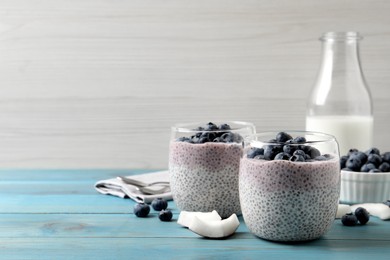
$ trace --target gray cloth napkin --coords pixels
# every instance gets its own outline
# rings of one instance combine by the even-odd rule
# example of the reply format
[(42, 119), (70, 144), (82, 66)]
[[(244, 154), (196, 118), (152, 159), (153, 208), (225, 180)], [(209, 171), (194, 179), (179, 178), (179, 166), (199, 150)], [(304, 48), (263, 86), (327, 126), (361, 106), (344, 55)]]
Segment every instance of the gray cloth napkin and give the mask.
[[(166, 200), (172, 200), (172, 194), (170, 190), (164, 193), (160, 194), (152, 195), (148, 195), (144, 194), (139, 191), (132, 185), (121, 182), (123, 181), (113, 178), (99, 181), (95, 183), (95, 188), (99, 193), (111, 195), (123, 198), (129, 197), (137, 202), (151, 203), (155, 198), (162, 198)], [(169, 175), (168, 171), (159, 171), (157, 172), (147, 173), (136, 175), (127, 176), (129, 177), (146, 183), (148, 183), (159, 181), (169, 181)]]

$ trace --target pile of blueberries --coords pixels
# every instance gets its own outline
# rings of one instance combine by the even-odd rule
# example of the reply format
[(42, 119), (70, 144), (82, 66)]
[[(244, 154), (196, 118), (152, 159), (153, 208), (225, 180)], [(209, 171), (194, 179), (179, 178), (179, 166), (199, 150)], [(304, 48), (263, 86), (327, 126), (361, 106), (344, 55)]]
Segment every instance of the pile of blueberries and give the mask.
[[(152, 201), (151, 205), (152, 207), (155, 211), (159, 211), (159, 215), (158, 216), (160, 220), (164, 222), (168, 222), (171, 221), (173, 215), (171, 211), (172, 210), (167, 209), (168, 205), (167, 201), (165, 199), (161, 198), (157, 198)], [(134, 214), (138, 217), (143, 218), (144, 218), (148, 216), (150, 212), (150, 207), (148, 204), (144, 203), (136, 203), (133, 209)]]
[(193, 130), (200, 131), (189, 137), (180, 137), (175, 141), (197, 144), (202, 144), (207, 142), (230, 143), (234, 142), (237, 143), (241, 143), (243, 140), (242, 136), (236, 133), (231, 132), (231, 127), (227, 124), (222, 124), (218, 126), (210, 121), (209, 123), (204, 126), (200, 126)]
[(363, 172), (368, 172), (372, 173), (379, 172), (390, 172), (390, 152), (386, 152), (381, 154), (379, 149), (375, 148), (371, 148), (365, 152), (360, 151), (356, 149), (350, 149), (347, 155), (341, 156), (340, 161), (340, 165), (342, 170), (346, 171)]
[(268, 141), (269, 145), (266, 145), (261, 148), (257, 148), (253, 147), (247, 151), (247, 158), (265, 160), (287, 160), (295, 162), (308, 162), (329, 160), (333, 157), (328, 154), (321, 155), (320, 151), (314, 147), (307, 145), (303, 145), (306, 141), (305, 137), (298, 136), (294, 138), (286, 132), (279, 132), (276, 136), (276, 138)]

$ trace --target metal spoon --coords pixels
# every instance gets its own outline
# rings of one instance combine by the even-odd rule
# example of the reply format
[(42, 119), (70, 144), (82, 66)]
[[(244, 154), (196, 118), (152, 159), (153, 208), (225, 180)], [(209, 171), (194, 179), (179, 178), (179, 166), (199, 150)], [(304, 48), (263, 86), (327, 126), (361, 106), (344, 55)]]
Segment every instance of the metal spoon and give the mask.
[(117, 180), (118, 179), (127, 184), (133, 185), (139, 187), (147, 187), (157, 185), (165, 186), (169, 186), (169, 182), (167, 181), (158, 181), (149, 183), (145, 183), (141, 181), (136, 180), (128, 177), (121, 176), (117, 176)]
[(151, 189), (147, 187), (140, 187), (134, 186), (135, 188), (136, 189), (142, 193), (148, 195), (155, 195), (164, 193), (170, 190), (170, 188), (169, 186), (165, 186), (161, 188), (157, 189)]
[[(145, 183), (134, 179), (122, 176), (119, 176), (116, 178), (127, 184), (134, 186), (134, 188), (144, 194), (152, 195), (161, 194), (166, 192), (170, 189), (169, 182), (165, 181), (161, 181), (149, 183)], [(159, 189), (155, 189), (147, 188), (153, 186), (158, 186), (163, 186), (163, 187)]]

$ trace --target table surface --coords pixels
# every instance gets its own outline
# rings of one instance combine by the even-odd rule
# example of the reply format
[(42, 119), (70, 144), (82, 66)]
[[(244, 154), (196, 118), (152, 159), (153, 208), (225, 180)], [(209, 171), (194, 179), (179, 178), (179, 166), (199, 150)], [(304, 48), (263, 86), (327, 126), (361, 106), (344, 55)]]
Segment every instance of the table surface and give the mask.
[(234, 235), (226, 239), (219, 240), (205, 239), (180, 226), (176, 222), (179, 212), (173, 201), (169, 201), (169, 207), (174, 213), (172, 222), (161, 222), (153, 210), (148, 218), (137, 218), (132, 212), (134, 201), (97, 193), (94, 188), (94, 183), (99, 180), (113, 177), (119, 174), (135, 174), (145, 171), (115, 170), (0, 170), (0, 259), (69, 259), (73, 257), (80, 259), (234, 259), (278, 259), (282, 258), (295, 259), (362, 259), (368, 256), (378, 259), (389, 259), (390, 249), (390, 221), (385, 221), (372, 217), (366, 226), (347, 227), (342, 225), (340, 220), (336, 220), (330, 232), (318, 240), (294, 244), (276, 243), (260, 239), (251, 234), (240, 217), (241, 224)]

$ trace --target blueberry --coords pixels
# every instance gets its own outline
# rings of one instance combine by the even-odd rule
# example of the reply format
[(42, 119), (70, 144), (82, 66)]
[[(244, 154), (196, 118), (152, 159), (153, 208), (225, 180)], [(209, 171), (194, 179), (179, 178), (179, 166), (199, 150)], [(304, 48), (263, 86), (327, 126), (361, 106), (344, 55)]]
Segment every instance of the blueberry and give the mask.
[(299, 155), (305, 157), (306, 153), (302, 150), (297, 150), (295, 151), (294, 151), (293, 155)]
[(388, 163), (390, 163), (390, 152), (384, 152), (386, 153), (382, 154), (382, 160)]
[(148, 213), (149, 215), (150, 209), (149, 205), (148, 205), (144, 203), (139, 203), (135, 205), (133, 210), (134, 214), (138, 217), (147, 217)]
[(270, 143), (278, 143), (276, 139), (271, 139), (267, 142)]
[(197, 144), (198, 143), (202, 144), (203, 143), (209, 142), (209, 139), (205, 137), (201, 137), (197, 140)]
[(168, 204), (166, 200), (162, 198), (157, 198), (153, 200), (151, 204), (152, 208), (157, 211), (165, 210), (168, 206)]
[(345, 155), (343, 156), (341, 156), (340, 159), (340, 168), (342, 169), (346, 167), (346, 161), (348, 160), (349, 156)]
[(216, 134), (212, 132), (203, 132), (200, 137), (199, 140), (204, 138), (207, 139), (207, 142), (211, 142), (212, 141), (216, 138)]
[(209, 131), (214, 131), (218, 130), (218, 126), (215, 124), (211, 122), (210, 122), (205, 126), (204, 130)]
[(181, 142), (187, 139), (186, 138), (186, 137), (180, 137), (175, 140)]
[(386, 162), (384, 162), (377, 168), (382, 172), (390, 172), (390, 164)]
[(284, 152), (291, 155), (294, 153), (297, 148), (297, 146), (291, 145), (290, 145), (287, 144), (283, 146), (283, 152)]
[(265, 160), (265, 159), (264, 155), (256, 155), (253, 159), (261, 160)]
[(348, 226), (355, 226), (358, 222), (358, 220), (356, 216), (351, 213), (347, 214), (343, 216), (342, 215), (341, 221), (343, 225)]
[(275, 157), (274, 160), (289, 160), (290, 156), (289, 154), (284, 152), (282, 152), (278, 153)]
[(291, 138), (293, 137), (285, 132), (279, 132), (276, 136), (276, 141), (280, 143), (283, 143), (291, 139), (293, 139)]
[(237, 133), (233, 133), (235, 142), (238, 143), (239, 143), (243, 142), (244, 138), (239, 134)]
[(364, 225), (368, 222), (370, 217), (369, 218), (369, 213), (365, 208), (359, 207), (355, 210), (355, 215), (357, 219), (360, 223), (360, 224)]
[(359, 171), (361, 167), (361, 162), (359, 158), (357, 157), (351, 157), (347, 160), (346, 164), (346, 167), (352, 170), (353, 171)]
[(330, 154), (324, 154), (321, 156), (324, 156), (327, 160), (335, 158), (334, 157), (334, 156)]
[(185, 137), (180, 137), (176, 139), (176, 141), (183, 142), (185, 142), (192, 143), (192, 142), (191, 138)]
[(212, 141), (215, 142), (224, 142), (224, 141), (221, 137), (217, 137)]
[(378, 148), (372, 148), (370, 149), (365, 152), (368, 156), (371, 154), (381, 155), (380, 154), (380, 152)]
[(257, 156), (258, 155), (264, 155), (264, 149), (262, 148), (257, 148), (253, 147), (249, 150), (248, 150), (247, 154), (247, 158), (253, 158)]
[(382, 203), (390, 207), (390, 199), (384, 202)]
[(306, 142), (306, 138), (304, 137), (299, 136), (295, 138), (294, 137), (293, 142), (298, 144), (301, 143), (305, 143)]
[(308, 147), (306, 153), (313, 159), (321, 155), (320, 151), (316, 148), (311, 146), (309, 146), (309, 149)]
[(264, 158), (267, 160), (273, 160), (276, 155), (282, 151), (282, 147), (278, 145), (269, 145), (264, 148)]
[(359, 150), (354, 148), (350, 148), (352, 149), (349, 149), (347, 156), (348, 154), (348, 156), (354, 153), (359, 152)]
[(367, 163), (373, 163), (376, 167), (380, 167), (378, 166), (382, 163), (382, 159), (380, 155), (376, 154), (371, 154), (368, 156)]
[(323, 155), (321, 155), (316, 157), (315, 156), (314, 160), (319, 161), (325, 161), (329, 159)]
[(378, 169), (372, 169), (368, 172), (371, 173), (379, 173), (382, 172)]
[(295, 155), (291, 156), (289, 160), (293, 162), (304, 162), (305, 160), (304, 156), (298, 155)]
[(234, 142), (236, 141), (234, 133), (228, 132), (229, 133), (225, 133), (220, 137), (224, 142), (229, 143)]
[(306, 153), (308, 153), (310, 148), (310, 146), (304, 145), (299, 145), (298, 148), (300, 150), (302, 150)]
[(191, 139), (192, 143), (198, 143), (199, 141), (199, 139), (202, 134), (200, 131), (199, 133), (195, 133), (197, 134), (191, 136)]
[(368, 164), (364, 164), (361, 168), (360, 171), (363, 172), (369, 172), (371, 170), (376, 169), (376, 166), (375, 165), (371, 163), (366, 163)]
[(231, 129), (230, 125), (226, 124), (222, 124), (219, 126), (219, 130), (231, 130)]
[(354, 171), (348, 168), (340, 168), (344, 171)]
[(172, 210), (166, 210), (164, 209), (160, 211), (159, 215), (159, 219), (164, 222), (168, 222), (171, 221), (173, 215), (171, 211)]
[(350, 155), (351, 158), (352, 156), (355, 157), (355, 156), (360, 159), (361, 163), (363, 164), (367, 162), (368, 158), (367, 154), (359, 151), (357, 152), (355, 152), (351, 154)]

